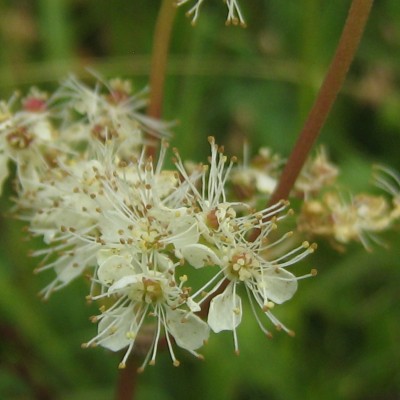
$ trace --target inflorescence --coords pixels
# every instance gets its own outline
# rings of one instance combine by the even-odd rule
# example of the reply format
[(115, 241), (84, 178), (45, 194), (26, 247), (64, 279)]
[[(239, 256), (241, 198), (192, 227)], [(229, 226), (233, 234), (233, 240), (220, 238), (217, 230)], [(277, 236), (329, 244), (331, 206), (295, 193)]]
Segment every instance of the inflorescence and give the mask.
[[(385, 197), (362, 194), (344, 197), (335, 186), (338, 170), (322, 150), (308, 162), (292, 193), (293, 197), (302, 200), (295, 230), (280, 233), (281, 224), (293, 219), (288, 201), (283, 200), (259, 211), (260, 198), (264, 202), (274, 189), (284, 161), (267, 149), (263, 149), (249, 162), (239, 165), (236, 157), (228, 158), (213, 137), (209, 137), (210, 155), (206, 164), (184, 163), (177, 149), (169, 150), (166, 138), (168, 126), (144, 116), (140, 110), (145, 104), (144, 94), (133, 95), (130, 83), (116, 79), (91, 89), (72, 76), (51, 96), (34, 88), (20, 101), (17, 95), (0, 104), (0, 186), (7, 181), (10, 161), (15, 165), (15, 186), (17, 194), (13, 211), (16, 216), (26, 221), (31, 235), (43, 237), (45, 247), (32, 252), (42, 260), (35, 272), (51, 271), (55, 277), (41, 292), (45, 299), (80, 276), (90, 276), (90, 291), (86, 299), (99, 303), (99, 313), (90, 319), (97, 324), (97, 333), (84, 347), (102, 346), (113, 351), (123, 351), (120, 367), (125, 367), (128, 357), (146, 341), (145, 355), (141, 370), (148, 364), (154, 364), (161, 341), (168, 348), (173, 364), (179, 366), (175, 345), (202, 359), (199, 350), (208, 339), (211, 332), (232, 331), (235, 352), (239, 352), (238, 327), (242, 320), (242, 298), (247, 298), (259, 327), (268, 336), (272, 336), (267, 321), (277, 329), (293, 334), (273, 313), (274, 307), (292, 298), (298, 287), (298, 280), (316, 275), (315, 269), (296, 277), (289, 269), (316, 250), (314, 238), (325, 237), (339, 249), (351, 241), (360, 241), (368, 250), (376, 239), (376, 233), (389, 228), (399, 216), (400, 183), (396, 174), (385, 168), (377, 168), (376, 183), (393, 199), (391, 204)], [(148, 155), (149, 149), (159, 143), (161, 148), (157, 160)], [(172, 153), (173, 169), (166, 169), (163, 164), (168, 153)], [(199, 279), (200, 271), (204, 271), (207, 278)]]

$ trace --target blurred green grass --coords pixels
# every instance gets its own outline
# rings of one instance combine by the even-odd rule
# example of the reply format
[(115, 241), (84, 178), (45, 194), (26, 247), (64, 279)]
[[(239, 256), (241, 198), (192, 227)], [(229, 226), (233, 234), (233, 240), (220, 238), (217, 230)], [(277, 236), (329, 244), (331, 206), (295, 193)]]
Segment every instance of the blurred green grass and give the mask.
[[(399, 270), (400, 242), (398, 235), (388, 235), (385, 239), (390, 249), (376, 247), (370, 255), (356, 245), (343, 254), (337, 254), (323, 246), (307, 263), (320, 270), (317, 278), (302, 282), (294, 299), (277, 310), (278, 317), (298, 333), (294, 339), (280, 333), (271, 340), (264, 339), (249, 311), (239, 330), (241, 356), (234, 356), (231, 334), (213, 335), (205, 351), (206, 360), (202, 363), (180, 354), (184, 364), (177, 369), (171, 367), (167, 354), (160, 354), (156, 367), (150, 367), (139, 378), (138, 395), (139, 399), (223, 399), (338, 399), (363, 400), (400, 398), (400, 353)], [(193, 28), (180, 8), (174, 28), (164, 109), (165, 120), (178, 120), (173, 141), (183, 156), (203, 161), (207, 154), (207, 135), (213, 135), (233, 154), (241, 155), (244, 140), (249, 140), (254, 153), (261, 146), (269, 146), (283, 155), (287, 155), (310, 107), (334, 49), (350, 3), (315, 0), (283, 3), (277, 0), (241, 1), (248, 24), (246, 30), (224, 26), (225, 6), (210, 0), (205, 3), (197, 26)], [(0, 399), (110, 399), (117, 374), (118, 357), (101, 349), (81, 350), (79, 346), (96, 332), (87, 317), (96, 311), (84, 304), (85, 282), (77, 282), (52, 297), (48, 303), (43, 304), (35, 295), (50, 277), (31, 274), (37, 261), (24, 256), (34, 244), (21, 240), (21, 225), (2, 215), (0, 221)], [(23, 91), (32, 85), (53, 89), (70, 71), (88, 80), (92, 79), (84, 68), (91, 67), (106, 77), (119, 76), (132, 79), (137, 89), (147, 85), (153, 29), (159, 1), (51, 0), (0, 1), (0, 95), (6, 100), (16, 88)], [(399, 148), (400, 130), (400, 2), (396, 0), (375, 1), (366, 33), (346, 83), (319, 140), (327, 146), (333, 159), (341, 165), (341, 177), (346, 184), (360, 191), (368, 184), (370, 163), (384, 163), (400, 170)], [(8, 210), (10, 189), (1, 201), (1, 210)]]

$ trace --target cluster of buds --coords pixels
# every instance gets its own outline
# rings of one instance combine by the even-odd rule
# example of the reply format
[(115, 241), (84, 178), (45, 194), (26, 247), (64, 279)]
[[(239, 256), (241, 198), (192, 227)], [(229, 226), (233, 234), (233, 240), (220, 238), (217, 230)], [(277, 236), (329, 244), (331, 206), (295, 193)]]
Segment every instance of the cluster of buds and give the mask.
[[(128, 358), (145, 338), (151, 336), (141, 368), (154, 363), (162, 337), (174, 365), (180, 365), (174, 350), (174, 344), (201, 358), (198, 351), (208, 339), (211, 332), (232, 331), (235, 351), (239, 352), (237, 329), (242, 320), (242, 294), (247, 298), (260, 328), (268, 336), (272, 336), (264, 319), (277, 329), (293, 334), (273, 313), (274, 306), (291, 299), (297, 289), (299, 280), (316, 274), (315, 270), (297, 277), (288, 268), (314, 251), (317, 245), (304, 241), (293, 245), (293, 232), (277, 233), (281, 221), (291, 214), (287, 201), (281, 201), (259, 211), (255, 207), (257, 194), (269, 195), (272, 191), (284, 162), (265, 149), (248, 165), (237, 166), (235, 157), (229, 159), (213, 137), (209, 137), (210, 155), (207, 163), (189, 166), (183, 162), (177, 149), (172, 149), (174, 169), (165, 169), (164, 162), (169, 147), (165, 138), (167, 126), (142, 115), (139, 111), (145, 103), (143, 94), (132, 95), (128, 82), (115, 80), (92, 89), (71, 77), (50, 97), (34, 88), (21, 102), (17, 112), (17, 96), (0, 105), (0, 185), (7, 179), (9, 160), (15, 164), (16, 196), (14, 214), (27, 222), (30, 234), (44, 238), (45, 247), (32, 253), (43, 258), (37, 272), (50, 271), (55, 278), (41, 291), (44, 299), (80, 276), (90, 276), (90, 291), (86, 299), (100, 303), (99, 314), (90, 318), (98, 327), (98, 333), (83, 347), (102, 346), (113, 351), (125, 350), (119, 367), (124, 368)], [(356, 237), (364, 243), (366, 232), (385, 229), (399, 213), (377, 198), (359, 196), (352, 199), (353, 214), (331, 193), (319, 198), (324, 188), (334, 183), (338, 171), (328, 161), (324, 153), (320, 153), (305, 169), (293, 192), (305, 200), (299, 219), (299, 230), (314, 236), (323, 235), (345, 242)], [(393, 174), (383, 171), (378, 181), (384, 189), (398, 199), (398, 181)], [(160, 151), (156, 162), (150, 154), (156, 142), (160, 142)], [(150, 142), (148, 132), (155, 135)]]

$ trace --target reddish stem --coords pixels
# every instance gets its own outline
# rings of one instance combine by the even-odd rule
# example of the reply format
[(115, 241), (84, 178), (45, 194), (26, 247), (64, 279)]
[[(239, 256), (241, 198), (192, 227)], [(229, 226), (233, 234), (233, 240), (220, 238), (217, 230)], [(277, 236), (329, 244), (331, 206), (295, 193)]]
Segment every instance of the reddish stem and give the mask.
[(287, 199), (292, 188), (306, 160), (308, 155), (320, 132), (325, 122), (339, 91), (342, 86), (362, 36), (372, 6), (373, 0), (353, 0), (349, 12), (337, 49), (324, 81), (320, 89), (317, 97), (285, 167), (280, 178), (278, 185), (271, 197), (268, 204), (272, 205), (283, 199)]
[[(176, 8), (173, 0), (163, 0), (156, 23), (153, 42), (150, 76), (150, 94), (149, 105), (147, 111), (148, 116), (156, 119), (160, 119), (162, 114), (162, 106), (164, 94), (166, 71), (168, 54), (170, 41), (174, 18), (176, 13)], [(149, 147), (147, 152), (148, 156), (155, 156), (155, 147)]]
[(137, 366), (134, 357), (130, 356), (128, 359), (125, 368), (120, 370), (118, 378), (117, 386), (117, 390), (115, 396), (115, 400), (133, 400), (136, 387), (136, 382), (138, 373), (137, 370)]

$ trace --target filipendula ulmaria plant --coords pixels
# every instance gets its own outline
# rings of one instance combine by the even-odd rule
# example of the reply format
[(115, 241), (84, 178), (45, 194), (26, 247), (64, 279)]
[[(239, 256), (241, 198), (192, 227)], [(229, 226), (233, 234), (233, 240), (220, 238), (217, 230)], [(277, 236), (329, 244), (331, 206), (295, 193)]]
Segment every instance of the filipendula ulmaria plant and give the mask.
[[(97, 324), (97, 333), (84, 343), (84, 347), (101, 346), (122, 353), (119, 367), (125, 368), (138, 347), (147, 342), (139, 371), (154, 363), (160, 347), (167, 347), (174, 366), (179, 365), (174, 346), (181, 347), (196, 357), (203, 358), (199, 351), (212, 332), (232, 331), (234, 351), (239, 352), (238, 326), (242, 323), (242, 300), (247, 299), (258, 325), (267, 336), (272, 336), (269, 325), (292, 334), (291, 330), (273, 314), (274, 307), (291, 299), (297, 290), (299, 280), (316, 275), (314, 268), (308, 274), (296, 276), (294, 265), (316, 250), (313, 240), (326, 239), (340, 251), (351, 241), (361, 242), (367, 250), (378, 240), (377, 233), (391, 228), (399, 216), (399, 179), (395, 172), (382, 167), (376, 169), (376, 184), (385, 191), (381, 196), (366, 194), (343, 194), (336, 185), (339, 168), (332, 163), (323, 149), (311, 158), (309, 152), (323, 124), (347, 71), (367, 18), (371, 2), (354, 0), (336, 55), (318, 97), (293, 152), (287, 162), (269, 149), (263, 149), (250, 161), (240, 162), (234, 157), (228, 158), (213, 137), (209, 137), (210, 155), (206, 163), (198, 164), (185, 162), (177, 149), (168, 150), (168, 125), (159, 121), (163, 87), (164, 61), (153, 64), (151, 81), (160, 83), (151, 90), (149, 111), (144, 115), (145, 93), (133, 94), (129, 82), (116, 79), (89, 87), (73, 77), (67, 78), (51, 96), (34, 88), (20, 101), (16, 95), (0, 105), (0, 186), (7, 180), (10, 162), (15, 165), (16, 197), (13, 214), (27, 222), (30, 235), (42, 237), (46, 247), (31, 254), (42, 259), (36, 272), (50, 271), (54, 277), (42, 291), (44, 299), (82, 275), (91, 277), (87, 300), (99, 302), (99, 313), (90, 319)], [(172, 24), (173, 2), (164, 0), (156, 38), (166, 41), (159, 51), (155, 45), (155, 56), (166, 53), (168, 24), (163, 26), (164, 17)], [(245, 25), (237, 1), (226, 1), (229, 10), (228, 23)], [(293, 218), (288, 199), (300, 200), (295, 229), (288, 231), (280, 229), (285, 222)], [(200, 285), (190, 275), (207, 270), (207, 280)], [(196, 21), (202, 1), (197, 1), (189, 12)], [(165, 157), (172, 152), (174, 167), (168, 170), (164, 165)], [(177, 1), (178, 6), (189, 1)]]

